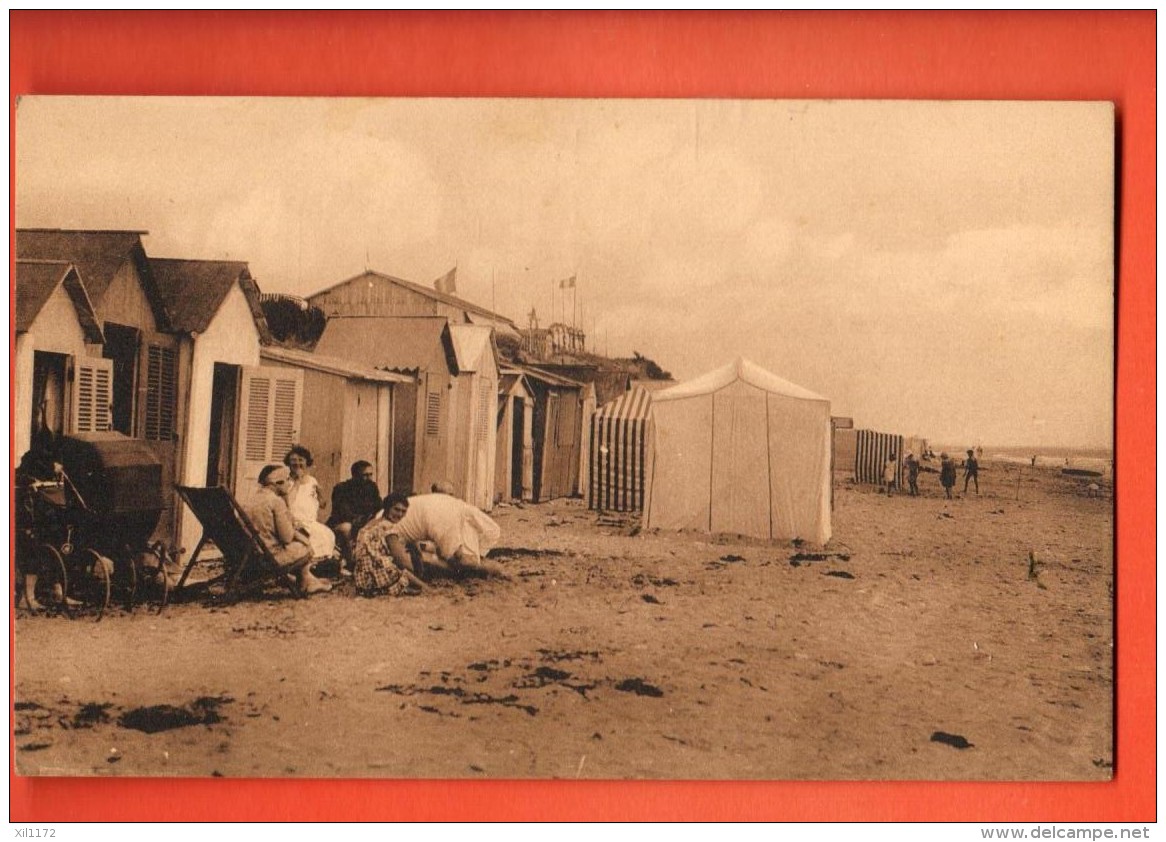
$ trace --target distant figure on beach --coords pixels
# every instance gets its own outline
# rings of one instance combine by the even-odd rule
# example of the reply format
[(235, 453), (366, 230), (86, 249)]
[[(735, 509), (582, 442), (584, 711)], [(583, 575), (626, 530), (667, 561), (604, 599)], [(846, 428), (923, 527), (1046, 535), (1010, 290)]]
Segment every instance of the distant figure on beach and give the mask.
[(975, 486), (975, 490), (977, 495), (979, 494), (978, 481), (978, 463), (974, 451), (970, 449), (966, 451), (967, 457), (964, 467), (965, 473), (964, 493), (967, 494), (969, 482), (973, 482)]
[(1036, 454), (1031, 457), (1031, 466), (1035, 468), (1037, 458)]
[(956, 482), (956, 467), (954, 462), (945, 451), (940, 454), (941, 465), (940, 472), (940, 480), (941, 484), (944, 488), (947, 499), (952, 499), (952, 494), (951, 490), (954, 486)]
[(887, 496), (891, 496), (893, 488), (895, 484), (898, 464), (895, 453), (888, 454), (888, 458), (883, 467), (883, 473), (882, 477)]
[(905, 465), (909, 487), (910, 496), (918, 496), (918, 488), (917, 483), (920, 470), (920, 464), (913, 453), (909, 452), (905, 459)]

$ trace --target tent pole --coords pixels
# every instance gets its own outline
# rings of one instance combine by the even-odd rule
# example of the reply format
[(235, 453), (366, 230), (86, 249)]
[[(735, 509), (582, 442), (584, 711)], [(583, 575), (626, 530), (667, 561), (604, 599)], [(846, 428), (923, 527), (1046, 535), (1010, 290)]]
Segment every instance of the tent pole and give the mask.
[(769, 402), (770, 396), (768, 391), (765, 396), (766, 430), (767, 462), (768, 494), (769, 538), (773, 541), (774, 535), (773, 512), (774, 499), (773, 496), (772, 457), (770, 441), (771, 441)]

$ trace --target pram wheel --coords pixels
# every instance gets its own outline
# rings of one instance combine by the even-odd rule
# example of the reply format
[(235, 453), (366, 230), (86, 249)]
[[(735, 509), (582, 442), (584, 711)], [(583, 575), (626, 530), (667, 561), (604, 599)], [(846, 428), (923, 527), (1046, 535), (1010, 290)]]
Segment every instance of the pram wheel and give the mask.
[[(25, 603), (30, 610), (51, 610), (55, 611), (67, 608), (66, 597), (68, 590), (68, 578), (65, 564), (61, 556), (53, 546), (41, 543), (32, 545), (27, 548), (25, 557), (19, 562), (17, 604)], [(33, 592), (35, 606), (26, 602), (25, 579), (29, 574), (37, 577)]]
[(67, 594), (84, 608), (97, 611), (95, 620), (101, 620), (110, 602), (112, 580), (114, 576), (114, 562), (91, 549), (84, 549), (77, 554), (78, 562), (75, 566)]

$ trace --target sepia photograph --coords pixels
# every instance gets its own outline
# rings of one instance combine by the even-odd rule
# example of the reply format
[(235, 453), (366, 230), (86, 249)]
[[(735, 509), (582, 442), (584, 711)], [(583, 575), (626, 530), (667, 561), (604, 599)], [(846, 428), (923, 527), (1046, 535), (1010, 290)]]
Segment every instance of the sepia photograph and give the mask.
[(1115, 772), (1115, 112), (1113, 102), (880, 100), (23, 96), (15, 106), (12, 403), (14, 490), (13, 758), (17, 775), (138, 777), (858, 781), (1111, 781)]

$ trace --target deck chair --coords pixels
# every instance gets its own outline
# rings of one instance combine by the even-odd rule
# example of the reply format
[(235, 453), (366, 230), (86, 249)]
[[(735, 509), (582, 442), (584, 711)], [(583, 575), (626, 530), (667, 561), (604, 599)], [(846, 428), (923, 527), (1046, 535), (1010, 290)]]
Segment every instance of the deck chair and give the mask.
[(200, 589), (223, 583), (225, 599), (233, 600), (260, 589), (274, 580), (284, 585), (297, 597), (303, 596), (292, 575), (310, 560), (309, 556), (290, 566), (281, 566), (268, 549), (243, 509), (225, 488), (216, 486), (207, 488), (175, 486), (176, 491), (200, 522), (203, 534), (174, 588), (176, 595), (181, 593), (191, 571), (198, 562), (200, 553), (209, 541), (222, 552), (224, 573), (199, 583)]

